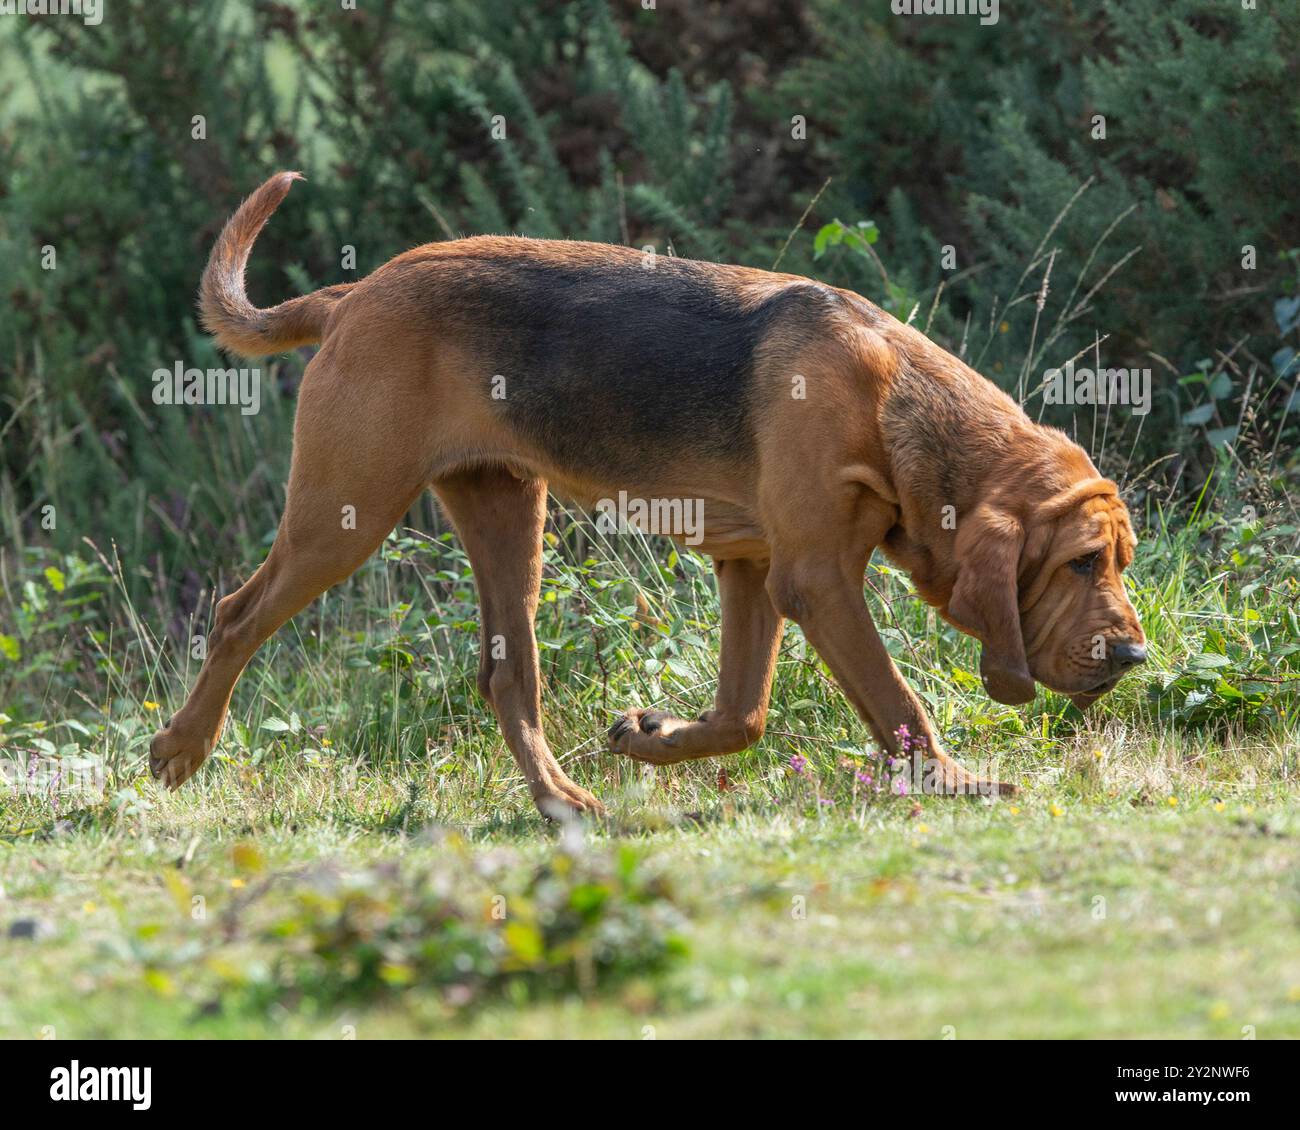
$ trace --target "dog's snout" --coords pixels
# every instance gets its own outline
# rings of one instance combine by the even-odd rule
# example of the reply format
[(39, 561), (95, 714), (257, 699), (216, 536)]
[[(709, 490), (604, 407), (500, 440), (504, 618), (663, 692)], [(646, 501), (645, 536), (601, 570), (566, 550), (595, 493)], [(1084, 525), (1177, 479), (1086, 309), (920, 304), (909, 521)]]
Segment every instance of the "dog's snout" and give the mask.
[(1144, 645), (1125, 641), (1111, 646), (1110, 655), (1113, 668), (1117, 671), (1126, 671), (1145, 662), (1147, 658), (1147, 652)]

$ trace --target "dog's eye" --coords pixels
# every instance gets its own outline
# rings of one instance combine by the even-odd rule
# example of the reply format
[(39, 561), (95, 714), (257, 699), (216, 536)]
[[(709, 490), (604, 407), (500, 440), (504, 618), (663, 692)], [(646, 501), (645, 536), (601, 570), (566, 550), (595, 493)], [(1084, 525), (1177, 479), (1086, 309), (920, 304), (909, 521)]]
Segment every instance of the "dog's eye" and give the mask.
[(1092, 573), (1095, 564), (1099, 555), (1099, 551), (1091, 554), (1074, 559), (1069, 563), (1071, 570), (1078, 574), (1086, 576)]

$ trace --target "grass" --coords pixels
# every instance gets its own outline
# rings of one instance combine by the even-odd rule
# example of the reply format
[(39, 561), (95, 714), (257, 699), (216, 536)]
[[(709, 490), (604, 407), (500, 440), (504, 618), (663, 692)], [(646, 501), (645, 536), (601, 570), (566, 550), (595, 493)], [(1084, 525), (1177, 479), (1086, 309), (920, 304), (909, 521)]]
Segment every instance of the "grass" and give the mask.
[[(611, 804), (608, 824), (556, 831), (541, 822), (474, 686), (476, 624), (468, 566), (448, 538), (395, 534), (380, 557), (268, 645), (245, 673), (222, 750), (179, 795), (158, 792), (142, 769), (148, 736), (194, 677), (187, 644), (202, 622), (155, 635), (169, 605), (159, 576), (124, 571), (109, 553), (60, 554), (33, 548), (0, 557), (6, 600), (0, 751), (10, 786), (0, 805), (0, 965), (0, 1034), (86, 1036), (910, 1036), (1188, 1036), (1300, 1036), (1300, 854), (1297, 850), (1296, 572), (1283, 530), (1205, 520), (1171, 531), (1152, 515), (1130, 587), (1151, 639), (1152, 663), (1086, 718), (1050, 694), (1021, 711), (992, 704), (977, 689), (974, 646), (940, 625), (887, 566), (870, 570), (867, 590), (890, 645), (957, 757), (992, 761), (1023, 790), (1013, 803), (876, 794), (854, 776), (872, 762), (864, 731), (794, 627), (784, 641), (768, 735), (754, 751), (727, 759), (652, 771), (603, 752), (606, 721), (628, 704), (704, 707), (716, 676), (716, 599), (706, 563), (649, 540), (587, 545), (592, 529), (560, 512), (550, 533), (540, 632), (549, 736), (568, 772)], [(642, 880), (610, 879), (630, 859)], [(499, 896), (513, 909), (497, 921), (489, 911)], [(555, 931), (577, 912), (577, 935)]]
[[(1297, 819), (1285, 796), (1143, 804), (1105, 788), (1062, 805), (1037, 795), (1020, 805), (902, 801), (856, 813), (806, 814), (798, 803), (721, 803), (700, 819), (663, 824), (670, 799), (654, 788), (613, 832), (593, 831), (568, 850), (600, 856), (617, 843), (633, 845), (646, 866), (668, 877), (684, 919), (689, 956), (665, 973), (564, 993), (521, 994), (461, 1009), (432, 988), (330, 1007), (308, 1000), (295, 1007), (231, 1007), (230, 978), (214, 980), (213, 969), (237, 968), (239, 980), (274, 962), (281, 943), (224, 931), (224, 912), (257, 880), (240, 861), (250, 842), (258, 844), (258, 872), (297, 877), (326, 858), (351, 868), (399, 858), (411, 869), (450, 872), (455, 891), (488, 904), (480, 865), (492, 859), (492, 883), (505, 885), (561, 849), (518, 807), (454, 834), (431, 838), (424, 829), (437, 803), (408, 801), (419, 778), (387, 773), (355, 784), (299, 766), (205, 785), (127, 819), (78, 818), (69, 829), (12, 839), (5, 855), (6, 916), (44, 918), (54, 934), (0, 947), (0, 977), (10, 988), (0, 1008), (0, 1035), (25, 1037), (53, 1027), (60, 1036), (323, 1037), (436, 1036), (670, 1038), (738, 1036), (1038, 1037), (1151, 1036), (1238, 1038), (1249, 1025), (1263, 1038), (1300, 1036), (1300, 947), (1297, 943)], [(196, 922), (173, 888), (178, 877), (207, 904), (207, 919)]]

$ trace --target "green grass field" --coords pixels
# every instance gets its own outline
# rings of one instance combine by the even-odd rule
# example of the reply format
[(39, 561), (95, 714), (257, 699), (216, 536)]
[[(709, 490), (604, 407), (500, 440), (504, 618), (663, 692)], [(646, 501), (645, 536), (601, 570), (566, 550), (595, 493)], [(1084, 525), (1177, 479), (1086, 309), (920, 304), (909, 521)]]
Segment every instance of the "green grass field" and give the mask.
[[(441, 874), (464, 898), (487, 907), (494, 884), (509, 885), (557, 847), (518, 805), (505, 825), (432, 840), (418, 829), (430, 810), (407, 807), (408, 787), (422, 782), (393, 773), (345, 791), (330, 771), (296, 769), (163, 802), (127, 827), (101, 820), (46, 839), (29, 838), (6, 853), (6, 910), (48, 920), (53, 936), (5, 943), (0, 974), (8, 988), (0, 1016), (4, 1036), (215, 1036), (335, 1038), (444, 1035), (644, 1038), (782, 1036), (934, 1038), (1136, 1036), (1239, 1038), (1248, 1026), (1261, 1038), (1300, 1036), (1300, 958), (1295, 838), (1300, 826), (1282, 798), (1263, 803), (1190, 801), (1176, 809), (1099, 795), (1053, 807), (1038, 795), (1021, 806), (924, 802), (868, 815), (805, 816), (795, 804), (763, 805), (764, 815), (723, 804), (697, 822), (653, 830), (630, 818), (616, 835), (587, 835), (580, 851), (602, 856), (625, 842), (667, 877), (690, 952), (664, 972), (596, 982), (584, 992), (520, 992), (462, 1006), (436, 988), (409, 987), (357, 1002), (236, 1007), (234, 985), (272, 964), (283, 945), (250, 936), (261, 905), (228, 937), (224, 912), (272, 873), (291, 885), (325, 858), (356, 869), (387, 860)], [(240, 867), (238, 846), (256, 840), (264, 872)], [(188, 903), (196, 894), (207, 900), (207, 920), (193, 921)]]
[(607, 824), (558, 829), (541, 821), (474, 685), (476, 629), (471, 576), (450, 540), (396, 535), (358, 577), (282, 631), (244, 675), (222, 750), (181, 793), (163, 794), (142, 769), (147, 739), (195, 674), (183, 645), (159, 638), (166, 604), (148, 608), (151, 577), (127, 575), (109, 555), (5, 557), (7, 713), (0, 718), (8, 790), (0, 804), (0, 1034), (7, 1036), (603, 1036), (632, 1039), (713, 1036), (1300, 1036), (1300, 819), (1296, 815), (1296, 571), (1282, 532), (1208, 522), (1167, 533), (1149, 519), (1130, 587), (1151, 641), (1152, 662), (1086, 718), (1048, 693), (1024, 710), (994, 705), (977, 688), (974, 645), (941, 625), (888, 567), (868, 572), (868, 596), (898, 661), (926, 699), (950, 750), (968, 761), (990, 761), (1022, 790), (1013, 801), (901, 796), (860, 783), (874, 765), (864, 731), (795, 627), (786, 632), (767, 735), (757, 749), (729, 758), (654, 771), (603, 752), (603, 728), (627, 704), (705, 707), (716, 671), (717, 608), (707, 564), (652, 540), (586, 545), (591, 528), (560, 513), (552, 530), (540, 621), (549, 738), (570, 773), (610, 805)]

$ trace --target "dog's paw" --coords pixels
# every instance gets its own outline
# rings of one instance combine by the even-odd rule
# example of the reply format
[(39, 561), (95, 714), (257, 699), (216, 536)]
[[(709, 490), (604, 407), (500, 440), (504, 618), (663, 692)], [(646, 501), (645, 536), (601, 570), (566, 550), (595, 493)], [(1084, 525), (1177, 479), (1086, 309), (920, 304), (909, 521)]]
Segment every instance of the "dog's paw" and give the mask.
[(979, 786), (982, 790), (981, 795), (1012, 797), (1016, 795), (1019, 787), (1010, 782), (991, 779), (982, 779)]
[(945, 766), (945, 771), (937, 781), (935, 791), (943, 795), (992, 797), (997, 796), (1010, 797), (1017, 794), (1017, 785), (982, 776), (971, 772), (954, 761)]
[(598, 818), (606, 815), (606, 808), (593, 794), (577, 785), (565, 777), (558, 781), (552, 781), (549, 788), (538, 788), (534, 790), (534, 800), (540, 812), (549, 819), (562, 823), (575, 818), (586, 817)]
[(607, 737), (610, 750), (647, 763), (663, 765), (684, 760), (683, 754), (675, 748), (674, 733), (682, 727), (689, 724), (663, 711), (631, 708), (608, 730)]
[(1018, 787), (1012, 783), (993, 779), (969, 775), (965, 780), (947, 787), (944, 791), (951, 795), (990, 797), (1013, 797), (1018, 793)]
[(155, 734), (151, 741), (149, 763), (152, 776), (169, 789), (176, 789), (193, 775), (205, 760), (211, 747), (211, 742), (194, 741), (174, 730), (170, 723), (167, 727)]

